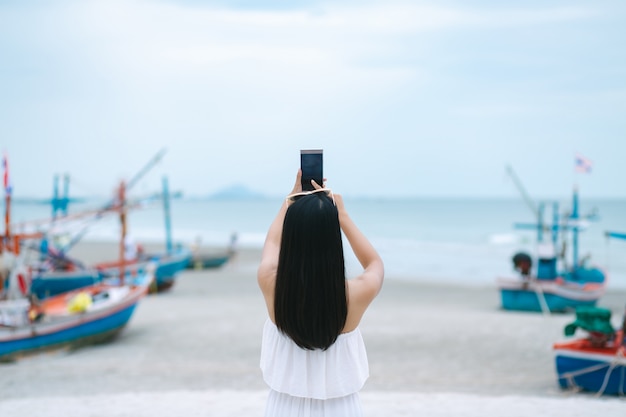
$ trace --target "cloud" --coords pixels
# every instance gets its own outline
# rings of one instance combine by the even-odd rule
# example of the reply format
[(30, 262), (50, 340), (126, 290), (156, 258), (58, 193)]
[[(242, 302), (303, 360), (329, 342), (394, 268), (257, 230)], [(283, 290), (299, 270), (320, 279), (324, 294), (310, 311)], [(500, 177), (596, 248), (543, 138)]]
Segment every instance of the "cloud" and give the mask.
[[(613, 47), (608, 31), (590, 29), (606, 16), (591, 7), (516, 7), (499, 4), (476, 7), (442, 5), (438, 2), (352, 2), (312, 3), (283, 10), (216, 7), (197, 3), (192, 8), (178, 2), (114, 1), (72, 1), (1, 7), (0, 46), (3, 53), (0, 134), (15, 146), (49, 148), (50, 154), (33, 156), (42, 167), (51, 165), (51, 156), (59, 170), (68, 164), (107, 179), (112, 167), (103, 161), (117, 161), (115, 171), (140, 165), (141, 156), (167, 145), (175, 181), (199, 193), (233, 183), (250, 181), (251, 174), (243, 169), (257, 165), (260, 155), (269, 161), (253, 174), (266, 178), (282, 178), (300, 148), (320, 145), (328, 150), (328, 170), (347, 170), (343, 161), (352, 160), (345, 189), (365, 192), (371, 184), (381, 184), (386, 192), (471, 193), (472, 184), (449, 188), (460, 163), (447, 152), (451, 142), (460, 156), (473, 153), (477, 143), (490, 152), (505, 137), (515, 139), (559, 131), (562, 137), (580, 137), (585, 111), (603, 122), (609, 138), (619, 119), (602, 98), (610, 90), (615, 109), (623, 103), (623, 94), (616, 92), (611, 83), (622, 78), (623, 68), (592, 60), (581, 61), (581, 38), (601, 54)], [(433, 171), (443, 176), (409, 189), (394, 178), (415, 178)], [(580, 84), (603, 112), (584, 109), (585, 95), (575, 92)], [(503, 164), (504, 151), (489, 158), (489, 169)], [(603, 92), (594, 77), (601, 70), (613, 74), (604, 81)], [(98, 143), (98, 160), (90, 166), (94, 146)], [(416, 153), (427, 156), (418, 166), (413, 159)], [(363, 184), (353, 185), (352, 177), (362, 178)], [(576, 108), (576, 121), (568, 112)], [(63, 145), (72, 151), (58, 151)]]
[[(91, 54), (105, 58), (109, 56), (108, 65), (116, 63), (125, 71), (134, 69), (138, 72), (158, 72), (211, 69), (217, 65), (229, 63), (239, 64), (243, 61), (268, 63), (275, 65), (338, 66), (353, 66), (361, 60), (370, 58), (398, 41), (397, 36), (462, 29), (485, 30), (496, 27), (524, 26), (582, 19), (594, 16), (596, 12), (588, 9), (571, 7), (510, 10), (478, 10), (437, 6), (432, 4), (392, 3), (352, 6), (325, 4), (314, 12), (307, 10), (266, 11), (217, 8), (185, 7), (178, 4), (158, 2), (113, 0), (74, 3), (53, 14), (56, 24), (47, 19), (43, 26), (48, 26), (63, 38), (72, 37), (71, 47), (81, 47), (77, 39), (84, 39), (83, 47), (91, 49)], [(43, 13), (51, 13), (48, 7)]]

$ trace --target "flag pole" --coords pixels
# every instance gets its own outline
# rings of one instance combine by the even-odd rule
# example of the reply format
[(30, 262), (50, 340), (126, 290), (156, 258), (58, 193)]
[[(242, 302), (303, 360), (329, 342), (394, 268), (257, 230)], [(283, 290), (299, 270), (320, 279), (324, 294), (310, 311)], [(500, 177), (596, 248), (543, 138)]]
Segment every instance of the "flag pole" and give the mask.
[(1, 250), (6, 246), (7, 250), (11, 251), (11, 240), (10, 220), (11, 198), (11, 192), (9, 178), (9, 173), (8, 158), (5, 151), (5, 153), (3, 156), (3, 164), (4, 170), (3, 177), (3, 181), (5, 197), (5, 233), (2, 240), (3, 240)]

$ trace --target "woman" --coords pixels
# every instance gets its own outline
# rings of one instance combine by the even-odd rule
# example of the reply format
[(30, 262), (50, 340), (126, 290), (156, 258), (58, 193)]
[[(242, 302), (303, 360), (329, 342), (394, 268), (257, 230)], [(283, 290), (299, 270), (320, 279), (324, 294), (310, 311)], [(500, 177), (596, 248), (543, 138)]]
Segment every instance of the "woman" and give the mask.
[[(384, 275), (383, 262), (374, 248), (349, 217), (345, 209), (342, 197), (312, 181), (315, 191), (302, 193), (301, 171), (298, 171), (294, 188), (271, 225), (266, 238), (258, 271), (258, 282), (265, 299), (269, 317), (264, 327), (261, 355), (261, 363), (264, 379), (271, 389), (266, 406), (266, 417), (285, 416), (363, 416), (358, 394), (369, 374), (366, 352), (358, 326), (365, 311), (381, 289)], [(342, 230), (363, 269), (362, 274), (346, 281), (342, 238)]]

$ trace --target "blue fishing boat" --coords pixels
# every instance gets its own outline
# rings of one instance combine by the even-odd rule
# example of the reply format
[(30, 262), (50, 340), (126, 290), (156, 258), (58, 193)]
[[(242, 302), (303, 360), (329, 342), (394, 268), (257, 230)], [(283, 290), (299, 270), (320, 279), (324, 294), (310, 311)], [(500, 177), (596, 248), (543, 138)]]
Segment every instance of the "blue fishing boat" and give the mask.
[(107, 342), (112, 339), (128, 324), (141, 298), (147, 293), (152, 277), (151, 273), (145, 272), (141, 285), (126, 285), (112, 286), (105, 284), (96, 284), (35, 302), (32, 298), (22, 298), (0, 301), (0, 362), (13, 361), (21, 357), (44, 351), (54, 350), (67, 347), (75, 348), (91, 344)]
[(139, 261), (135, 260), (124, 262), (117, 261), (95, 265), (87, 267), (75, 259), (66, 259), (65, 267), (61, 269), (42, 269), (31, 272), (32, 277), (30, 281), (30, 293), (42, 299), (100, 283), (111, 285), (131, 284), (140, 285), (144, 278), (144, 273), (149, 267), (155, 270), (162, 266), (157, 262), (150, 259)]
[(178, 246), (178, 248), (163, 254), (152, 254), (148, 259), (153, 262), (156, 261), (158, 266), (155, 273), (156, 291), (162, 291), (171, 288), (174, 284), (176, 279), (181, 271), (185, 269), (189, 262), (192, 256), (190, 250), (182, 246)]
[(35, 295), (40, 299), (46, 298), (84, 287), (90, 286), (101, 282), (101, 273), (96, 269), (79, 269), (81, 270), (67, 271), (57, 270), (43, 271), (34, 274), (31, 281), (30, 292)]
[[(559, 385), (564, 389), (571, 389), (588, 391), (603, 395), (617, 395), (624, 396), (626, 392), (626, 310), (623, 319), (621, 329), (614, 329), (610, 322), (611, 312), (604, 309), (586, 310), (580, 308), (577, 312), (577, 321), (564, 327), (566, 336), (573, 336), (576, 329), (580, 328), (588, 333), (587, 337), (556, 343), (553, 347), (555, 354), (555, 362)], [(626, 240), (626, 233), (606, 231), (606, 237)]]
[(186, 265), (186, 269), (196, 269), (194, 270), (207, 269), (218, 268), (222, 266), (228, 262), (232, 255), (233, 254), (228, 253), (226, 254), (197, 254), (193, 255)]
[[(607, 276), (603, 269), (597, 266), (587, 264), (587, 259), (579, 260), (578, 233), (584, 229), (586, 219), (579, 215), (578, 191), (574, 188), (571, 213), (562, 219), (559, 213), (558, 203), (553, 203), (553, 222), (548, 226), (543, 220), (543, 205), (539, 206), (537, 224), (516, 224), (516, 228), (537, 230), (538, 250), (535, 258), (525, 253), (518, 253), (513, 258), (514, 265), (519, 275), (512, 277), (498, 277), (497, 283), (501, 296), (502, 309), (507, 310), (533, 311), (546, 313), (573, 310), (581, 306), (595, 306), (597, 302), (605, 293)], [(559, 233), (571, 233), (572, 255), (571, 265), (567, 266), (564, 258), (561, 266), (556, 251)], [(546, 230), (552, 233), (552, 242), (546, 242), (543, 235)]]
[(125, 280), (132, 280), (136, 275), (136, 271), (144, 268), (149, 264), (155, 264), (154, 283), (151, 288), (151, 292), (155, 292), (167, 290), (173, 286), (180, 272), (185, 269), (191, 258), (191, 251), (182, 246), (178, 246), (165, 253), (139, 254), (135, 259), (119, 261), (105, 262), (94, 265), (97, 275), (97, 280), (112, 283), (118, 282), (120, 276), (118, 272), (123, 265), (125, 271), (124, 276)]
[(626, 313), (621, 329), (614, 329), (610, 321), (611, 311), (603, 308), (579, 308), (576, 312), (576, 321), (565, 326), (565, 336), (573, 336), (578, 328), (586, 331), (588, 336), (553, 344), (558, 382), (561, 388), (565, 389), (589, 391), (601, 395), (617, 395), (624, 396), (626, 392)]
[(115, 285), (125, 282), (135, 282), (141, 271), (151, 264), (155, 265), (154, 282), (151, 288), (151, 292), (166, 290), (174, 285), (176, 279), (180, 272), (186, 268), (192, 255), (190, 251), (181, 245), (167, 253), (139, 254), (136, 258), (111, 261), (98, 263), (90, 266), (63, 270), (43, 270), (33, 274), (30, 291), (41, 299), (101, 282)]

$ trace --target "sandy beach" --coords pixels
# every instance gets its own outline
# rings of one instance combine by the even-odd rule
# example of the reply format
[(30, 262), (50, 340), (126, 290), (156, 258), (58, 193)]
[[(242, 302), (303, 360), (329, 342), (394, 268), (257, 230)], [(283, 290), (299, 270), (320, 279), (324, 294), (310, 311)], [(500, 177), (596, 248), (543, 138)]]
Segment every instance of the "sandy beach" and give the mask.
[[(0, 416), (262, 416), (267, 391), (259, 369), (260, 340), (266, 312), (256, 281), (256, 268), (260, 254), (258, 250), (241, 250), (233, 261), (221, 269), (182, 272), (171, 291), (146, 297), (139, 305), (130, 323), (112, 343), (74, 350), (42, 354), (0, 366)], [(370, 377), (361, 393), (366, 416), (530, 416), (622, 416), (626, 407), (626, 399), (597, 398), (592, 395), (561, 390), (557, 385), (551, 344), (563, 338), (563, 326), (574, 320), (571, 314), (546, 316), (535, 313), (506, 312), (499, 309), (499, 295), (495, 286), (465, 286), (409, 282), (388, 278), (380, 295), (361, 322), (361, 330), (367, 346), (370, 364)], [(89, 242), (76, 248), (73, 255), (88, 262), (114, 258), (116, 248), (110, 244)], [(615, 326), (621, 319), (626, 301), (626, 291), (610, 290), (599, 304), (611, 309)]]

